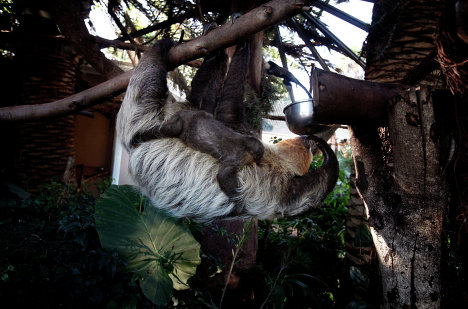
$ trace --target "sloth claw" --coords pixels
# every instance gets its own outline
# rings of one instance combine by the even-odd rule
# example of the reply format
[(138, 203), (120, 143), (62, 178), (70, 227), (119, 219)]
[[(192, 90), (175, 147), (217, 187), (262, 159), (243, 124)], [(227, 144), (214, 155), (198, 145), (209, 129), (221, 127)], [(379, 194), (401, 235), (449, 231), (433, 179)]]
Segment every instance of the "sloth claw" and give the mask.
[(251, 154), (252, 155), (254, 160), (258, 161), (263, 157), (264, 151), (264, 147), (262, 143), (256, 138), (252, 137), (248, 137), (246, 140), (246, 144), (245, 145), (247, 149)]
[(158, 41), (157, 41), (153, 47), (154, 48), (159, 48), (161, 55), (163, 56), (167, 55), (168, 52), (170, 48), (177, 44), (172, 40), (170, 39), (162, 39)]
[(237, 12), (234, 12), (231, 16), (231, 23), (233, 24), (235, 21), (236, 20), (240, 17), (241, 17), (241, 13)]
[(202, 36), (206, 35), (208, 33), (212, 30), (216, 28), (217, 28), (218, 24), (216, 22), (212, 22), (210, 23), (204, 24), (203, 27)]

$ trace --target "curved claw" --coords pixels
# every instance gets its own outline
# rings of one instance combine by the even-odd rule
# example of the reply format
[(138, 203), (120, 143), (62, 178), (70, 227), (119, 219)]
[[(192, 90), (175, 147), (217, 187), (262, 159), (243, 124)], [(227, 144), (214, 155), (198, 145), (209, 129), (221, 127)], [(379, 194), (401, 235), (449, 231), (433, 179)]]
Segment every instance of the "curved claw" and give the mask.
[(205, 24), (204, 23), (203, 28), (202, 35), (205, 35), (212, 30), (216, 28), (217, 28), (218, 24), (216, 22), (213, 22)]
[(231, 16), (231, 23), (233, 24), (242, 14), (238, 12), (234, 12)]

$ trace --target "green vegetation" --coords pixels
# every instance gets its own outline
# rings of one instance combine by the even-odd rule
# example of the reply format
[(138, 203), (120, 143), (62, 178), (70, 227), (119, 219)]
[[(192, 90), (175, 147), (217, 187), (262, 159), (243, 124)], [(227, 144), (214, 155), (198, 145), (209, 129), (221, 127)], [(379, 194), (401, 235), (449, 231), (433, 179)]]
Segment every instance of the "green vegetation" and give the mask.
[(137, 275), (140, 286), (145, 296), (157, 305), (166, 305), (171, 298), (173, 289), (182, 290), (189, 288), (187, 280), (195, 274), (196, 268), (200, 261), (200, 245), (193, 237), (187, 227), (167, 214), (151, 206), (151, 202), (143, 196), (133, 186), (111, 186), (102, 196), (96, 206), (95, 220), (102, 246), (109, 251), (115, 250), (126, 262), (126, 270), (132, 272)]
[(95, 228), (94, 217), (95, 198), (83, 192), (76, 192), (65, 185), (54, 182), (46, 187), (39, 196), (19, 199), (11, 195), (7, 198), (2, 198), (0, 208), (0, 275), (0, 298), (6, 307), (50, 308), (60, 307), (67, 308), (83, 308), (90, 307), (105, 308), (130, 307), (138, 302), (141, 307), (150, 307), (150, 302), (144, 297), (132, 275), (118, 271), (125, 266), (125, 261), (114, 251), (108, 251), (102, 248)]
[[(312, 210), (308, 213), (295, 218), (276, 219), (271, 222), (259, 222), (259, 239), (260, 243), (258, 265), (259, 276), (264, 276), (265, 286), (270, 290), (268, 300), (270, 307), (275, 308), (329, 308), (335, 306), (340, 294), (340, 280), (343, 275), (345, 222), (347, 214), (347, 206), (349, 198), (350, 154), (344, 155), (338, 154), (341, 168), (337, 185), (324, 202), (321, 208)], [(311, 163), (313, 168), (320, 165), (322, 159), (320, 156)]]

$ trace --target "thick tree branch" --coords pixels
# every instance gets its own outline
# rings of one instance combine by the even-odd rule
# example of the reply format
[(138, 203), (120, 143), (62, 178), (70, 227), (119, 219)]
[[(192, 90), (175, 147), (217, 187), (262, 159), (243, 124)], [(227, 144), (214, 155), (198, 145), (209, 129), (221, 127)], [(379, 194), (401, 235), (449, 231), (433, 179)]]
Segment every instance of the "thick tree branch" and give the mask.
[(207, 54), (221, 47), (226, 47), (234, 45), (242, 39), (261, 31), (299, 13), (304, 7), (306, 1), (294, 0), (274, 0), (252, 10), (238, 18), (235, 22), (226, 24), (209, 32), (206, 36), (176, 46), (171, 49), (169, 55), (169, 64), (173, 67)]
[(133, 71), (131, 70), (91, 88), (87, 89), (83, 91), (63, 99), (48, 103), (32, 105), (24, 105), (0, 108), (0, 122), (15, 122), (41, 120), (75, 113), (89, 107), (101, 102), (106, 99), (110, 99), (119, 94), (124, 90), (128, 83)]
[[(249, 12), (237, 19), (234, 24), (226, 24), (209, 32), (207, 35), (176, 46), (170, 49), (168, 58), (169, 66), (173, 68), (203, 56), (217, 49), (233, 45), (241, 39), (267, 28), (301, 12), (304, 8), (304, 1), (296, 0), (273, 0)], [(132, 73), (129, 71), (103, 83), (64, 99), (44, 104), (17, 106), (0, 108), (0, 122), (30, 121), (59, 116), (75, 113), (88, 107), (99, 103), (103, 100), (125, 91)]]
[(149, 47), (147, 46), (130, 43), (126, 43), (119, 40), (120, 39), (111, 40), (96, 36), (91, 36), (92, 40), (97, 44), (98, 44), (100, 48), (111, 47), (117, 48), (125, 50), (137, 51), (142, 52), (146, 51)]
[[(91, 37), (101, 48), (110, 47), (126, 50), (136, 51), (145, 53), (144, 52), (151, 48), (150, 46), (147, 46), (129, 43), (125, 43), (117, 39), (113, 40), (111, 40), (96, 36)], [(202, 62), (199, 60), (194, 60), (186, 63), (185, 64), (192, 67), (198, 68), (200, 67)]]

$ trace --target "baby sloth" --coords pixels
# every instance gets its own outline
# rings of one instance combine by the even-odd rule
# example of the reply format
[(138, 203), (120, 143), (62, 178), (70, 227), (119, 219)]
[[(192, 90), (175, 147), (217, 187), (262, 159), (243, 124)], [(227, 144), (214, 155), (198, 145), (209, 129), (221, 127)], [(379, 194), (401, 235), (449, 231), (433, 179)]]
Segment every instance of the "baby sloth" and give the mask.
[(264, 146), (256, 137), (241, 134), (236, 132), (222, 123), (214, 119), (213, 115), (204, 111), (196, 110), (183, 110), (174, 114), (172, 117), (162, 124), (159, 130), (161, 137), (177, 137), (185, 144), (190, 147), (201, 152), (206, 153), (218, 160), (220, 166), (218, 171), (217, 178), (220, 187), (227, 196), (234, 199), (238, 193), (239, 184), (237, 174), (239, 168), (250, 163), (257, 162), (262, 158), (264, 151)]

